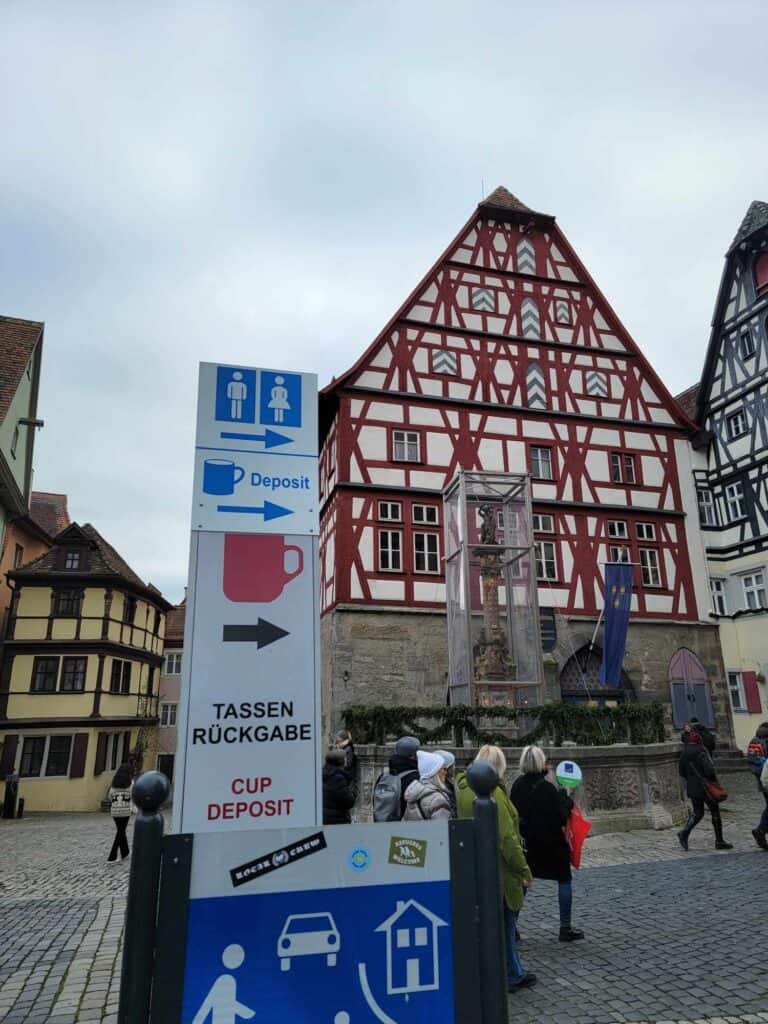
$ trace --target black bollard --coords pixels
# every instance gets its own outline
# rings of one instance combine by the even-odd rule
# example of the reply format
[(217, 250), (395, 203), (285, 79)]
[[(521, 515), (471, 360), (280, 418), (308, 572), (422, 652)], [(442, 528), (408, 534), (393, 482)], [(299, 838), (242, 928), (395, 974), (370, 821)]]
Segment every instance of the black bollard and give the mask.
[(164, 822), (159, 810), (169, 795), (171, 785), (161, 772), (151, 771), (143, 774), (135, 783), (133, 789), (133, 800), (139, 810), (134, 826), (129, 885), (126, 911), (118, 1019), (119, 1024), (148, 1024), (152, 981), (158, 896)]
[(508, 1024), (508, 1013), (506, 971), (506, 958), (499, 853), (498, 809), (491, 795), (499, 782), (498, 775), (490, 763), (476, 760), (466, 772), (470, 786), (476, 795), (473, 805), (473, 816), (475, 824), (475, 847), (479, 920), (479, 942), (482, 1012), (482, 1024)]

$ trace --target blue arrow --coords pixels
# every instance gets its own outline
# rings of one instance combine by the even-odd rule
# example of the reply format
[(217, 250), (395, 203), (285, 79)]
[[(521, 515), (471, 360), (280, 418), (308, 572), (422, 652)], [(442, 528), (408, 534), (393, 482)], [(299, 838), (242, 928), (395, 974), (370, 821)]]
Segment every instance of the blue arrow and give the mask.
[(288, 515), (293, 514), (293, 510), (287, 509), (271, 502), (265, 501), (263, 506), (239, 506), (221, 505), (217, 506), (217, 511), (222, 512), (250, 514), (263, 514), (265, 522)]
[(256, 434), (233, 432), (221, 432), (221, 439), (228, 439), (252, 441), (263, 441), (266, 449), (268, 449), (289, 443), (293, 443), (294, 439), (280, 434), (267, 428), (264, 434)]

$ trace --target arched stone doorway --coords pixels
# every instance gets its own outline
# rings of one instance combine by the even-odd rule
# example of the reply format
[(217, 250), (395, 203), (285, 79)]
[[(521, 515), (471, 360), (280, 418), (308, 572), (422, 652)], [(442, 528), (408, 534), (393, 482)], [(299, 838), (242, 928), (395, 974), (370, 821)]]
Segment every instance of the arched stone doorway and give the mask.
[(668, 674), (674, 727), (680, 728), (693, 717), (697, 717), (703, 724), (711, 728), (715, 725), (711, 696), (711, 688), (707, 673), (698, 657), (689, 648), (679, 648), (670, 660)]
[(589, 644), (585, 644), (567, 660), (560, 674), (560, 686), (562, 698), (566, 702), (606, 701), (621, 702), (634, 697), (633, 686), (627, 674), (622, 669), (621, 678), (621, 686), (617, 688), (603, 686), (598, 680), (602, 657), (602, 649), (596, 646), (590, 651)]

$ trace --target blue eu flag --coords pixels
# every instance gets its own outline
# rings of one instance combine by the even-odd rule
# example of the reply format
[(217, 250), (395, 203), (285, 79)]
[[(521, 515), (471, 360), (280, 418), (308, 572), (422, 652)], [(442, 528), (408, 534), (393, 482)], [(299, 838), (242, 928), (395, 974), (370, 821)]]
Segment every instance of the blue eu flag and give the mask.
[(598, 679), (601, 685), (619, 688), (620, 684), (630, 612), (632, 589), (633, 566), (626, 563), (610, 563), (606, 565), (605, 582), (605, 606), (604, 617), (605, 627), (602, 662)]

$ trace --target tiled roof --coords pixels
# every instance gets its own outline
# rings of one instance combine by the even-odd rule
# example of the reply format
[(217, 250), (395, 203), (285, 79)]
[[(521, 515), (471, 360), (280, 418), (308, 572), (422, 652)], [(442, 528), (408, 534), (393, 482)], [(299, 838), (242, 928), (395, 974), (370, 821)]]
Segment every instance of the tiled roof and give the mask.
[[(87, 579), (100, 576), (117, 577), (128, 583), (145, 591), (150, 591), (147, 586), (118, 553), (100, 534), (90, 523), (80, 526), (74, 522), (56, 537), (52, 548), (47, 552), (21, 569), (13, 571), (9, 576), (21, 579), (61, 573), (58, 550), (84, 538), (89, 542), (90, 552), (87, 569), (80, 571), (67, 571), (67, 576), (74, 580)], [(155, 591), (161, 602), (165, 603), (159, 591)]]
[(186, 603), (186, 598), (179, 605), (174, 607), (169, 610), (166, 616), (166, 632), (165, 636), (166, 640), (183, 640), (185, 623)]
[(54, 493), (33, 491), (30, 500), (30, 518), (52, 537), (54, 537), (70, 525), (67, 503), (67, 495)]
[(697, 402), (700, 386), (698, 383), (676, 396), (676, 400), (682, 409), (690, 419), (695, 421), (696, 417), (696, 412)]
[(17, 389), (22, 376), (43, 330), (44, 324), (37, 322), (0, 316), (0, 424), (4, 420)]
[(761, 228), (768, 226), (768, 203), (759, 201), (753, 201), (750, 206), (738, 231), (731, 246), (731, 250), (752, 234)]
[(480, 206), (494, 206), (500, 208), (522, 212), (535, 212), (524, 204), (513, 194), (503, 186), (499, 186), (487, 197), (481, 202)]

